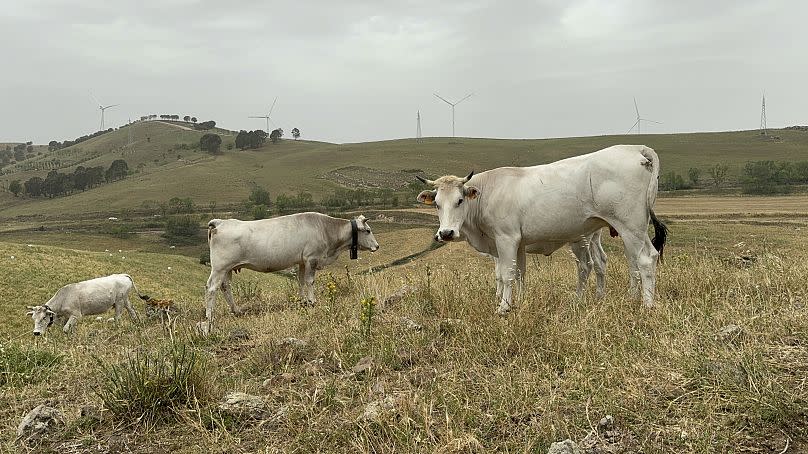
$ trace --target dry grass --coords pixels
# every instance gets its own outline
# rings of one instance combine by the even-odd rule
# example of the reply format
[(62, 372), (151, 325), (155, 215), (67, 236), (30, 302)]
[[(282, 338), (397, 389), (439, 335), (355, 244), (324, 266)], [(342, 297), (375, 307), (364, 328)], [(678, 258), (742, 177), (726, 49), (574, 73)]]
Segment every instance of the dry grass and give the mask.
[[(659, 267), (659, 307), (649, 312), (627, 297), (627, 271), (619, 240), (609, 238), (608, 296), (601, 302), (574, 298), (575, 266), (565, 249), (549, 258), (531, 257), (528, 279), (515, 311), (505, 319), (494, 316), (493, 265), (461, 244), (440, 248), (411, 263), (366, 275), (360, 271), (427, 246), (431, 229), (380, 232), (381, 251), (358, 262), (340, 263), (317, 277), (319, 305), (305, 310), (287, 302), (297, 294), (295, 286), (279, 277), (240, 273), (236, 297), (251, 309), (246, 317), (229, 317), (220, 303), (217, 332), (204, 339), (191, 329), (198, 316), (207, 269), (183, 257), (138, 253), (125, 265), (107, 255), (47, 247), (32, 252), (26, 247), (0, 242), (0, 266), (15, 271), (7, 278), (0, 277), (0, 304), (8, 316), (1, 326), (5, 345), (34, 344), (34, 349), (64, 355), (41, 384), (2, 388), (0, 395), (0, 444), (6, 452), (24, 449), (13, 441), (16, 424), (27, 411), (49, 398), (66, 413), (69, 426), (37, 449), (71, 452), (120, 449), (135, 452), (468, 452), (544, 452), (552, 441), (583, 438), (601, 416), (611, 413), (624, 436), (620, 449), (648, 452), (780, 452), (788, 441), (793, 448), (808, 439), (804, 375), (808, 369), (808, 238), (793, 226), (691, 223), (674, 223), (665, 265)], [(108, 364), (119, 364), (136, 351), (158, 352), (172, 341), (159, 322), (110, 324), (83, 319), (72, 337), (53, 332), (35, 345), (20, 307), (50, 296), (59, 281), (127, 269), (141, 288), (154, 289), (155, 296), (175, 299), (184, 310), (171, 334), (175, 342), (194, 349), (207, 359), (211, 400), (177, 410), (175, 422), (134, 428), (113, 417), (90, 423), (78, 415), (82, 405), (101, 405), (96, 393), (103, 375), (95, 357)], [(263, 396), (274, 416), (255, 422), (224, 415), (215, 407), (215, 399), (233, 389)], [(379, 301), (369, 337), (360, 334), (360, 300), (371, 296)], [(367, 404), (385, 397), (392, 407), (375, 422), (360, 420)], [(384, 298), (406, 284), (419, 289), (396, 303), (383, 304)], [(278, 345), (285, 337), (304, 339), (309, 345), (298, 351)], [(365, 355), (374, 359), (370, 370), (356, 374), (350, 370)], [(423, 325), (422, 331), (408, 329), (402, 316)], [(720, 331), (732, 323), (741, 329), (726, 337)], [(248, 337), (230, 335), (237, 330), (247, 331)]]

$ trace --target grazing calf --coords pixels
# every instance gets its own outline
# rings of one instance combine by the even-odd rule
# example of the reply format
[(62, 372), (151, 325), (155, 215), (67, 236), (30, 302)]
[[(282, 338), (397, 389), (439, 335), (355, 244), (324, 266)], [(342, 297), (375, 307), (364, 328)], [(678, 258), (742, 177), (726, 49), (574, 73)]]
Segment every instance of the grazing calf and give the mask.
[[(533, 167), (502, 167), (462, 178), (448, 175), (433, 181), (418, 178), (436, 188), (419, 193), (418, 201), (437, 206), (440, 226), (434, 237), (438, 241), (465, 240), (478, 251), (496, 258), (497, 295), (499, 299), (498, 313), (505, 315), (511, 308), (513, 281), (524, 275), (527, 251), (549, 254), (566, 244), (579, 242), (604, 227), (611, 227), (622, 236), (629, 265), (631, 289), (633, 293), (641, 286), (643, 303), (649, 308), (654, 305), (656, 263), (662, 252), (667, 233), (665, 225), (658, 220), (653, 212), (659, 172), (659, 158), (653, 149), (640, 145), (618, 145), (591, 153)], [(656, 237), (651, 241), (647, 233), (649, 221), (653, 222)], [(572, 248), (579, 260), (584, 255)]]
[(114, 274), (106, 276), (66, 285), (59, 289), (53, 297), (41, 306), (29, 306), (28, 314), (32, 317), (34, 324), (33, 334), (38, 336), (44, 333), (53, 323), (55, 317), (69, 317), (62, 330), (67, 334), (82, 316), (96, 315), (101, 314), (115, 306), (115, 318), (116, 322), (125, 308), (132, 319), (137, 321), (137, 316), (128, 297), (130, 292), (133, 288), (142, 300), (149, 297), (141, 294), (137, 289), (131, 277), (127, 274)]
[(211, 323), (216, 301), (216, 291), (221, 289), (232, 312), (237, 314), (241, 311), (234, 303), (230, 284), (232, 273), (244, 268), (260, 272), (278, 271), (297, 265), (301, 299), (303, 303), (313, 304), (315, 300), (313, 285), (315, 272), (334, 262), (340, 252), (351, 248), (351, 258), (356, 258), (357, 249), (376, 251), (379, 246), (364, 215), (352, 220), (341, 219), (314, 212), (307, 212), (269, 219), (250, 221), (212, 219), (208, 225), (208, 237), (210, 252), (211, 273), (206, 286), (206, 318)]

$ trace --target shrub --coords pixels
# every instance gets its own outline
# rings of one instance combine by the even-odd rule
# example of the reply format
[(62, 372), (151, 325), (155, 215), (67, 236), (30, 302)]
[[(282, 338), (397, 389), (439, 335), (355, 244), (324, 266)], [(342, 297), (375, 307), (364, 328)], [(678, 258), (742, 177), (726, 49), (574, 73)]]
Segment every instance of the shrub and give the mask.
[(108, 365), (97, 358), (101, 371), (101, 382), (95, 391), (107, 409), (115, 418), (134, 424), (150, 425), (175, 418), (178, 411), (195, 408), (199, 402), (207, 400), (211, 394), (210, 386), (212, 382), (209, 377), (210, 371), (204, 358), (192, 348), (181, 344), (174, 344), (153, 352), (138, 350), (134, 355), (128, 355), (124, 361), (118, 364)]
[(198, 222), (191, 216), (187, 215), (185, 216), (178, 216), (168, 218), (165, 223), (165, 232), (163, 235), (164, 238), (171, 240), (175, 242), (187, 244), (196, 242), (198, 240), (200, 230)]
[(773, 161), (768, 160), (766, 161), (751, 161), (746, 163), (743, 169), (742, 176), (742, 184), (743, 192), (749, 194), (763, 194), (786, 193), (790, 191), (789, 187), (785, 185), (788, 181), (789, 177), (789, 166), (779, 165)]

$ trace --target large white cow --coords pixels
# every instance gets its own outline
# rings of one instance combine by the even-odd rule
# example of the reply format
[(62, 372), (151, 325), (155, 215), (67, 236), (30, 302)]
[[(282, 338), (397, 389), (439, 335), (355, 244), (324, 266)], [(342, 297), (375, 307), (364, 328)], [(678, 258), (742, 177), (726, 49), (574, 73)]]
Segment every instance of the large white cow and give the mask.
[(125, 308), (132, 319), (138, 319), (129, 299), (129, 294), (132, 289), (144, 300), (149, 298), (139, 293), (132, 278), (127, 274), (114, 274), (106, 276), (66, 285), (59, 289), (53, 297), (41, 306), (29, 306), (28, 314), (32, 317), (34, 324), (33, 334), (38, 336), (44, 333), (52, 324), (56, 317), (69, 317), (62, 330), (67, 334), (82, 316), (102, 314), (115, 306), (115, 321), (119, 319), (122, 312)]
[[(643, 145), (618, 145), (591, 153), (533, 167), (502, 167), (462, 178), (448, 175), (433, 181), (421, 179), (436, 188), (419, 193), (418, 201), (437, 206), (440, 226), (434, 238), (438, 241), (465, 240), (480, 252), (493, 256), (496, 261), (497, 295), (499, 299), (498, 313), (505, 314), (511, 309), (513, 281), (523, 275), (526, 269), (526, 252), (549, 254), (568, 243), (585, 242), (592, 233), (608, 226), (622, 236), (629, 265), (632, 294), (641, 286), (643, 303), (650, 308), (654, 303), (656, 263), (666, 240), (667, 228), (656, 217), (653, 211), (658, 186), (659, 160), (654, 150)], [(655, 233), (653, 242), (649, 239), (647, 231), (649, 220), (653, 222)]]
[(232, 272), (244, 268), (260, 272), (278, 271), (297, 265), (301, 299), (304, 304), (315, 302), (313, 285), (315, 273), (336, 260), (339, 253), (350, 248), (352, 258), (356, 258), (357, 249), (376, 251), (379, 246), (365, 217), (360, 215), (353, 220), (340, 219), (313, 212), (307, 212), (269, 219), (250, 221), (212, 219), (208, 225), (208, 236), (210, 251), (211, 273), (206, 286), (206, 318), (212, 321), (216, 300), (216, 291), (221, 289), (232, 312), (239, 313), (239, 309), (234, 303), (230, 284)]

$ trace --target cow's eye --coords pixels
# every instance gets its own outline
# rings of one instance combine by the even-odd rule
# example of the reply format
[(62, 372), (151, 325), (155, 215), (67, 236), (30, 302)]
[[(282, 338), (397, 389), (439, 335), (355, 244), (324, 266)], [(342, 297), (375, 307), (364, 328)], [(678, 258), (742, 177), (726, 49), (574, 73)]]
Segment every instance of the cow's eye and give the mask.
[(459, 206), (463, 203), (464, 199), (462, 198), (458, 200), (457, 205)]

